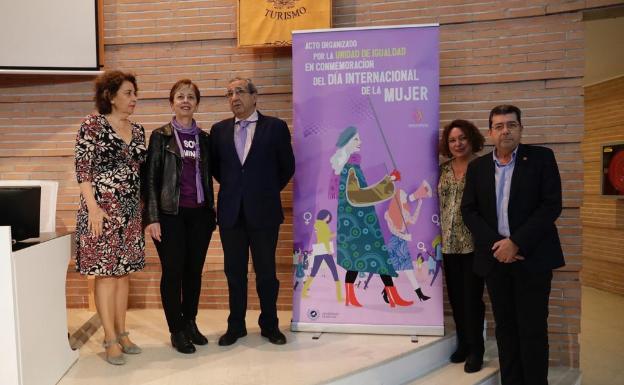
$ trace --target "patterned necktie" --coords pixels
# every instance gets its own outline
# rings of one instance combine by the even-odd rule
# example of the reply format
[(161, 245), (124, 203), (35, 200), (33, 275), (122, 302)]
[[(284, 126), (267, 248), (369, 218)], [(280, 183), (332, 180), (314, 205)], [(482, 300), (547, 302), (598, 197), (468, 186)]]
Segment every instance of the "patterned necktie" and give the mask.
[(239, 129), (236, 131), (235, 138), (235, 145), (238, 156), (241, 163), (241, 165), (244, 161), (245, 151), (245, 147), (247, 136), (247, 129), (248, 125), (253, 121), (241, 120), (236, 123), (239, 125)]

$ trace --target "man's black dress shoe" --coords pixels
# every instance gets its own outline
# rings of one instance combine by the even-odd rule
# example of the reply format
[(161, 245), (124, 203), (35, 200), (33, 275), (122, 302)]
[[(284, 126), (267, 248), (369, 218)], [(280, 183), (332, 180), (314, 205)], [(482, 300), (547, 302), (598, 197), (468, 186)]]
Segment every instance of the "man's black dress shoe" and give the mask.
[(228, 330), (227, 329), (226, 333), (221, 336), (218, 341), (218, 345), (221, 346), (228, 346), (234, 344), (237, 340), (238, 339), (247, 335), (247, 331), (245, 330), (239, 332), (235, 332)]
[(199, 331), (195, 321), (193, 320), (187, 322), (186, 329), (186, 333), (190, 340), (194, 345), (204, 345), (208, 344), (208, 339)]
[(268, 338), (269, 342), (273, 344), (280, 345), (286, 344), (286, 338), (284, 334), (278, 329), (273, 329), (275, 330), (261, 330), (261, 336)]
[(455, 363), (460, 363), (465, 361), (468, 356), (469, 352), (470, 351), (466, 348), (459, 346), (455, 352), (451, 354), (450, 358), (450, 362)]
[(482, 355), (469, 354), (466, 360), (464, 367), (464, 371), (467, 373), (472, 373), (480, 371), (482, 367), (483, 363), (483, 359)]
[(172, 345), (178, 352), (186, 354), (190, 354), (195, 352), (196, 350), (195, 346), (192, 343), (187, 335), (184, 331), (179, 331), (171, 334), (171, 341)]

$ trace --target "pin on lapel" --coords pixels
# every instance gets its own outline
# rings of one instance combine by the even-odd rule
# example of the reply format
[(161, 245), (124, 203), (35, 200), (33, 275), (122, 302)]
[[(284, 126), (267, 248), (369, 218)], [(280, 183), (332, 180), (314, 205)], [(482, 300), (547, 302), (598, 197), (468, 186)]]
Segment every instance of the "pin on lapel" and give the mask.
[(529, 159), (525, 156), (521, 159), (524, 161), (528, 160)]

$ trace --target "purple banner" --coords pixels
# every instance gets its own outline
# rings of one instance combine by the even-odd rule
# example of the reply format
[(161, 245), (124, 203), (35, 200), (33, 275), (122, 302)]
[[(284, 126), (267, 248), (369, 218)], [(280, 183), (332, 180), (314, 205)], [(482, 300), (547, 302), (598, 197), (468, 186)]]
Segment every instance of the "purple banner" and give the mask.
[(294, 185), (294, 262), (293, 330), (443, 335), (442, 263), (437, 193), (438, 171), (439, 73), (438, 43), (439, 35), (438, 26), (398, 26), (366, 29), (339, 29), (324, 31), (306, 31), (293, 34), (294, 144), (297, 164)]

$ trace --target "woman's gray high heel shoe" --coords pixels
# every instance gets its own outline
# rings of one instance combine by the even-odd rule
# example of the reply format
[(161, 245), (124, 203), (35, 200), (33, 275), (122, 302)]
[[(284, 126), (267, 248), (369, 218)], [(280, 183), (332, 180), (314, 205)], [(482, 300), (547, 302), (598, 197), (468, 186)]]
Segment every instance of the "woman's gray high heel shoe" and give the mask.
[(118, 335), (117, 342), (118, 340), (123, 352), (127, 354), (139, 354), (143, 351), (140, 347), (133, 343), (128, 344), (130, 345), (125, 345), (121, 343), (121, 339), (122, 337), (126, 337), (130, 334), (129, 333), (128, 331), (124, 331)]
[[(105, 352), (106, 361), (110, 364), (115, 365), (124, 365), (126, 362), (125, 358), (123, 354), (119, 354), (118, 356), (109, 356), (107, 352)], [(109, 341), (104, 341), (102, 345), (106, 349), (107, 349), (113, 345), (118, 343), (117, 339)]]

